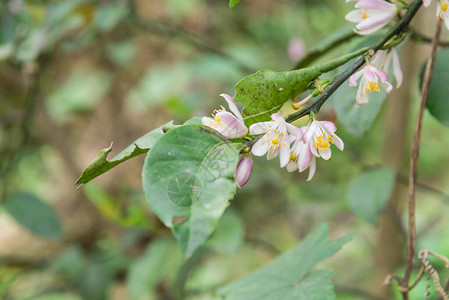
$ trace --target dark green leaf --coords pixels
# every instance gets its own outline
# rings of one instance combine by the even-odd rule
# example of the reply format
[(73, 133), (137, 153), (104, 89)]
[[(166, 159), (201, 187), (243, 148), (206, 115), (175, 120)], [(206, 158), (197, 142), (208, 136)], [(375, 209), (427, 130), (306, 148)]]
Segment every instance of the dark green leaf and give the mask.
[(143, 180), (143, 187), (150, 207), (166, 226), (170, 227), (178, 241), (182, 252), (189, 257), (195, 250), (205, 242), (215, 229), (218, 220), (233, 197), (236, 187), (234, 180), (234, 173), (239, 157), (240, 144), (231, 144), (213, 129), (199, 125), (186, 125), (171, 130), (157, 141), (146, 158), (142, 174)]
[(136, 140), (116, 156), (110, 161), (106, 159), (108, 154), (112, 151), (112, 145), (108, 148), (101, 150), (97, 158), (94, 159), (86, 168), (76, 182), (76, 184), (84, 184), (109, 170), (119, 164), (125, 161), (141, 154), (146, 153), (157, 140), (160, 137), (164, 134), (162, 128), (172, 126), (172, 121), (149, 132)]
[(33, 234), (48, 238), (57, 238), (61, 236), (61, 225), (58, 216), (52, 207), (37, 197), (36, 195), (28, 193), (20, 192), (7, 197), (3, 205), (4, 209), (12, 216), (16, 219), (16, 221), (33, 233)]
[(381, 169), (364, 171), (357, 176), (349, 185), (347, 197), (347, 200), (351, 208), (356, 215), (370, 223), (376, 224), (378, 216), (381, 214), (393, 191), (395, 183), (395, 171), (391, 168), (386, 167)]
[(238, 4), (239, 2), (239, 0), (230, 0), (229, 3), (229, 7), (231, 8)]
[(294, 249), (280, 256), (276, 260), (256, 271), (240, 279), (225, 286), (218, 291), (221, 300), (267, 300), (280, 299), (285, 300), (334, 299), (336, 298), (330, 278), (333, 272), (328, 270), (311, 271), (318, 263), (336, 253), (350, 238), (350, 236), (346, 236), (341, 239), (336, 241), (332, 241), (328, 239), (328, 226), (323, 225), (313, 232)]
[(445, 49), (438, 52), (436, 56), (434, 69), (429, 89), (428, 98), (426, 103), (426, 107), (432, 115), (442, 123), (447, 126), (449, 126), (449, 100), (448, 102), (449, 86), (448, 84), (449, 80), (449, 50)]

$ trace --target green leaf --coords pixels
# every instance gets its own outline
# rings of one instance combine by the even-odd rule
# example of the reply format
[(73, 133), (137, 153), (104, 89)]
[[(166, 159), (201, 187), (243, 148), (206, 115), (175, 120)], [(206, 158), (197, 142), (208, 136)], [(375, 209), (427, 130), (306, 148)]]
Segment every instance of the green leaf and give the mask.
[(168, 269), (167, 261), (174, 252), (176, 246), (173, 239), (168, 239), (164, 238), (151, 243), (142, 256), (136, 260), (130, 265), (126, 283), (127, 288), (131, 295), (131, 299), (146, 299), (147, 294), (154, 289), (157, 283), (161, 281)]
[(332, 241), (328, 239), (328, 225), (322, 225), (301, 242), (295, 249), (283, 254), (269, 264), (242, 278), (225, 286), (218, 291), (221, 300), (267, 300), (280, 299), (284, 300), (319, 299), (328, 300), (336, 298), (330, 278), (333, 272), (328, 270), (311, 271), (318, 263), (336, 253), (351, 237), (346, 236), (336, 241)]
[(244, 225), (240, 217), (235, 213), (231, 210), (228, 210), (223, 216), (220, 220), (215, 233), (207, 243), (206, 245), (212, 248), (216, 251), (226, 254), (235, 253), (239, 250), (244, 240)]
[(166, 226), (171, 228), (183, 253), (188, 257), (200, 246), (205, 242), (215, 229), (219, 218), (229, 204), (229, 200), (233, 198), (236, 187), (234, 180), (234, 173), (239, 157), (240, 144), (232, 144), (216, 131), (210, 128), (200, 125), (185, 125), (171, 130), (158, 140), (148, 154), (143, 169), (143, 187), (150, 207)]
[(318, 66), (285, 72), (276, 72), (269, 70), (262, 70), (255, 73), (244, 78), (234, 86), (236, 90), (235, 100), (243, 102), (244, 108), (242, 115), (247, 126), (257, 122), (267, 121), (270, 120), (270, 115), (276, 112), (282, 107), (284, 103), (304, 90), (310, 82), (325, 72), (330, 71), (345, 63), (351, 59), (367, 51), (367, 48), (362, 48), (356, 51)]
[(438, 52), (436, 56), (434, 69), (429, 89), (428, 98), (426, 103), (426, 107), (433, 116), (442, 123), (447, 126), (449, 126), (449, 102), (447, 96), (449, 93), (449, 85), (447, 84), (449, 81), (449, 50), (445, 49)]
[(389, 199), (390, 198), (394, 188), (396, 175), (394, 169), (387, 167), (380, 169), (370, 170), (362, 172), (349, 184), (347, 196), (347, 200), (354, 213), (359, 217), (375, 225), (378, 217), (382, 212)]
[(239, 0), (230, 0), (229, 3), (229, 7), (231, 8), (238, 4), (239, 2)]
[(44, 202), (35, 195), (33, 194), (23, 192), (19, 192), (12, 195), (8, 196), (3, 204), (3, 208), (19, 223), (31, 232), (36, 235), (48, 238), (59, 238), (61, 235), (61, 226), (60, 221), (53, 207)]
[(173, 126), (172, 121), (149, 132), (136, 140), (116, 156), (110, 161), (106, 159), (108, 155), (112, 150), (112, 144), (111, 146), (100, 151), (99, 155), (89, 164), (78, 179), (75, 184), (84, 184), (109, 170), (119, 164), (134, 157), (147, 152), (152, 146), (164, 133), (162, 129), (165, 127)]

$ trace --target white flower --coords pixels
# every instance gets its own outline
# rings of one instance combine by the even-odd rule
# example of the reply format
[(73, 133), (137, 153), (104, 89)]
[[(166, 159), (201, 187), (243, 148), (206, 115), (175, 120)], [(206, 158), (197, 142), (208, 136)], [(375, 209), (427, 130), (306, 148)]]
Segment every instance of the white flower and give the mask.
[(303, 135), (299, 128), (285, 122), (284, 118), (276, 113), (271, 115), (273, 121), (256, 123), (250, 126), (249, 130), (251, 134), (264, 134), (252, 147), (252, 153), (256, 156), (263, 156), (267, 152), (267, 159), (272, 159), (279, 154), (280, 158), (280, 166), (284, 167), (288, 164), (290, 157), (290, 141), (288, 136), (288, 132), (292, 133), (296, 136)]
[(331, 143), (335, 145), (339, 150), (344, 151), (344, 144), (342, 140), (335, 134), (337, 128), (332, 122), (328, 121), (313, 121), (309, 126), (304, 132), (303, 140), (305, 144), (309, 146), (310, 152), (316, 157), (321, 157), (326, 160), (329, 160), (331, 157), (331, 148), (330, 150)]
[(312, 153), (308, 144), (304, 142), (302, 134), (301, 136), (296, 137), (295, 141), (291, 149), (290, 156), (290, 160), (287, 166), (287, 170), (290, 172), (297, 170), (297, 169), (302, 172), (309, 167), (309, 175), (306, 181), (310, 181), (313, 177), (315, 173), (316, 169), (316, 157), (312, 155)]
[(233, 114), (226, 111), (226, 109), (222, 106), (220, 110), (215, 110), (212, 116), (215, 118), (203, 117), (202, 120), (202, 124), (206, 126), (210, 127), (216, 130), (220, 133), (225, 137), (229, 139), (246, 137), (248, 131), (240, 112), (234, 101), (232, 97), (226, 94), (220, 94), (220, 96), (224, 97), (228, 104), (229, 108)]
[(393, 69), (393, 74), (395, 78), (397, 89), (401, 86), (403, 80), (403, 76), (402, 69), (398, 53), (395, 49), (391, 49), (387, 50), (380, 50), (375, 54), (371, 60), (371, 64), (383, 72), (388, 75), (390, 64), (393, 63), (392, 67)]
[(437, 7), (437, 14), (436, 14), (438, 18), (442, 18), (443, 19), (446, 26), (449, 30), (449, 10), (448, 12), (449, 5), (449, 1), (447, 0), (440, 0), (439, 6), (438, 4)]
[[(389, 94), (392, 90), (392, 85), (387, 81), (388, 77), (386, 74), (375, 67), (371, 63), (367, 63), (365, 67), (354, 74), (349, 78), (349, 86), (357, 86), (357, 80), (362, 77), (357, 93), (356, 98), (356, 102), (360, 105), (368, 103), (369, 98), (368, 93), (371, 93), (373, 91), (380, 92), (379, 83)], [(380, 78), (380, 83), (378, 79), (378, 78)]]
[(380, 29), (389, 23), (389, 21), (397, 14), (397, 9), (395, 5), (391, 3), (387, 2), (383, 0), (346, 0), (346, 2), (353, 1), (358, 1), (355, 5), (356, 10), (354, 10), (348, 13), (345, 18), (351, 22), (358, 23), (355, 27), (354, 31), (361, 35), (367, 35), (372, 33)]

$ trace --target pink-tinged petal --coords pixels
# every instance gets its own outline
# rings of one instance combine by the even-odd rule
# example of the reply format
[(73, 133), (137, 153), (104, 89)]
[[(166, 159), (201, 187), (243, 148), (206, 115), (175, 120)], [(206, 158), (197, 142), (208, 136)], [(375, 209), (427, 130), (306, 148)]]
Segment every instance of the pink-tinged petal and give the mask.
[(399, 56), (396, 50), (393, 49), (392, 52), (393, 72), (396, 82), (396, 87), (398, 88), (402, 85), (403, 79), (403, 74)]
[(344, 149), (344, 143), (338, 136), (334, 134), (332, 137), (332, 141), (335, 146), (340, 150), (343, 151)]
[(355, 74), (353, 74), (349, 79), (349, 86), (356, 86), (357, 84)]
[[(366, 66), (368, 67), (365, 67), (364, 77), (370, 82), (377, 82), (378, 80), (376, 74), (373, 72), (375, 68), (371, 66)], [(369, 83), (365, 82), (364, 82), (363, 86), (364, 86)]]
[(318, 149), (320, 155), (323, 159), (328, 160), (331, 158), (331, 149), (329, 148), (325, 149)]
[(286, 166), (290, 160), (290, 147), (288, 146), (283, 146), (279, 148), (280, 155), (279, 153), (280, 159), (280, 167), (282, 168)]
[(316, 121), (320, 126), (324, 127), (325, 131), (326, 131), (331, 134), (337, 130), (337, 128), (333, 122), (329, 121)]
[(256, 142), (252, 147), (251, 151), (254, 156), (262, 156), (266, 154), (268, 150), (269, 146), (269, 144), (266, 138), (266, 136), (264, 136)]
[(382, 82), (383, 81), (387, 81), (388, 79), (388, 75), (385, 73), (376, 68), (377, 67), (371, 66), (370, 68), (374, 73), (378, 75)]
[(307, 179), (307, 181), (310, 181), (313, 177), (315, 173), (316, 169), (316, 158), (313, 158), (310, 164), (309, 171), (309, 175)]
[(216, 114), (216, 116), (221, 119), (223, 125), (221, 128), (217, 128), (217, 132), (218, 131), (224, 136), (229, 139), (236, 138), (241, 138), (247, 135), (248, 131), (247, 127), (241, 122), (232, 114), (226, 111), (223, 111)]
[(298, 164), (299, 172), (302, 172), (309, 167), (310, 164), (314, 157), (310, 151), (310, 150), (305, 144), (304, 146), (301, 150), (299, 159)]
[(380, 83), (381, 87), (386, 90), (387, 93), (389, 93), (393, 90), (393, 86), (387, 81), (383, 81), (381, 82)]
[(354, 32), (358, 34), (363, 36), (365, 35), (369, 35), (379, 30), (385, 26), (387, 24), (381, 24), (379, 25), (369, 29), (361, 30), (354, 29)]
[(271, 122), (261, 122), (253, 124), (249, 127), (249, 129), (250, 133), (254, 135), (259, 134), (265, 133), (267, 129), (276, 125), (276, 124), (277, 123), (269, 121)]
[(362, 13), (360, 10), (353, 10), (346, 14), (345, 18), (346, 20), (351, 22), (358, 23), (362, 21), (363, 20)]
[(395, 5), (382, 0), (359, 0), (355, 6), (356, 8), (367, 9), (381, 10), (396, 11), (396, 7)]
[[(288, 143), (290, 144), (296, 141), (297, 139), (298, 141), (298, 137), (297, 137), (293, 135), (289, 135), (288, 138)], [(302, 136), (301, 137), (302, 139)]]
[(230, 110), (237, 118), (242, 123), (244, 123), (244, 121), (238, 108), (234, 100), (230, 95), (223, 93), (219, 95), (222, 96), (227, 102)]
[(253, 160), (251, 156), (249, 156), (243, 155), (245, 156), (242, 156), (237, 166), (235, 173), (235, 181), (236, 183), (239, 188), (243, 187), (248, 181), (250, 177), (253, 165)]
[(317, 126), (315, 122), (312, 122), (305, 130), (303, 129), (304, 134), (303, 135), (303, 139), (304, 143), (308, 143), (312, 138), (315, 131), (318, 130)]
[(366, 30), (374, 28), (377, 28), (378, 26), (382, 27), (386, 25), (393, 18), (395, 14), (390, 12), (384, 12), (386, 13), (373, 14), (367, 18), (357, 24), (356, 27), (359, 30)]
[(277, 122), (283, 124), (281, 123), (285, 123), (285, 119), (278, 113), (274, 113), (271, 116), (270, 115), (271, 119)]
[(292, 172), (298, 169), (298, 167), (297, 163), (296, 163), (292, 161), (290, 161), (287, 165), (286, 167), (288, 172)]
[(293, 125), (287, 123), (286, 125), (287, 129), (288, 132), (295, 136), (299, 138), (301, 138), (303, 137), (303, 133), (301, 129)]

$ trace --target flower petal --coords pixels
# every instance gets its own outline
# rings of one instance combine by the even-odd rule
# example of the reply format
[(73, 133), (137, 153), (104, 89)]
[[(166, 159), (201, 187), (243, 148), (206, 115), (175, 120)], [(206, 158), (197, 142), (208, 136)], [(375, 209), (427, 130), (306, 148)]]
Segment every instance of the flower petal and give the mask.
[(316, 158), (313, 158), (310, 164), (309, 171), (309, 175), (307, 179), (307, 181), (310, 181), (313, 177), (315, 173), (316, 169)]
[(392, 11), (396, 11), (396, 6), (383, 0), (360, 0), (356, 3), (355, 8), (368, 9), (381, 10)]
[(291, 161), (287, 164), (286, 168), (288, 172), (292, 172), (298, 169), (298, 167), (297, 163), (296, 163), (292, 161)]
[(362, 21), (363, 20), (362, 13), (360, 10), (353, 10), (346, 14), (345, 18), (346, 20), (351, 22), (358, 23)]
[(251, 151), (254, 156), (262, 156), (266, 154), (268, 150), (269, 146), (269, 144), (266, 138), (266, 135), (265, 135), (255, 143), (252, 147)]
[(244, 121), (238, 108), (234, 100), (230, 95), (223, 93), (219, 95), (222, 96), (227, 102), (230, 110), (237, 118), (240, 122), (244, 124)]
[(276, 122), (269, 121), (271, 122), (261, 122), (253, 124), (249, 127), (249, 132), (254, 135), (259, 134), (266, 133), (267, 130), (271, 127), (275, 126)]
[(343, 151), (344, 149), (344, 143), (335, 133), (332, 137), (333, 144), (340, 150)]
[(393, 72), (396, 82), (396, 86), (398, 89), (401, 85), (403, 80), (403, 76), (402, 69), (399, 56), (396, 50), (393, 49), (392, 52), (393, 71)]
[(331, 149), (329, 148), (325, 149), (318, 149), (318, 151), (320, 155), (323, 159), (328, 160), (331, 158)]
[(281, 146), (279, 150), (280, 154), (280, 167), (282, 168), (286, 166), (290, 160), (290, 148), (287, 144), (287, 146)]
[(216, 114), (216, 116), (222, 120), (223, 126), (220, 128), (215, 129), (218, 131), (224, 136), (229, 139), (236, 138), (241, 138), (247, 135), (248, 131), (247, 127), (241, 122), (232, 114), (226, 111), (223, 111)]

